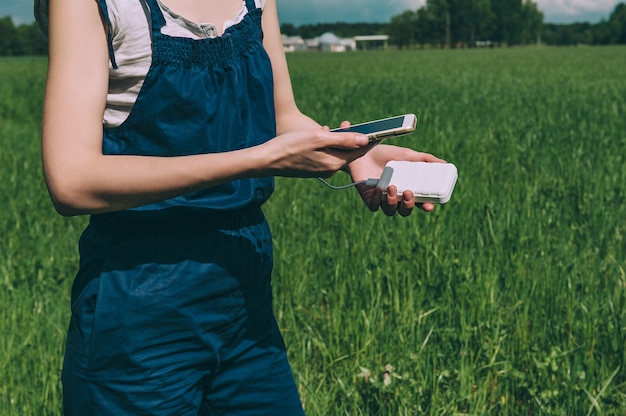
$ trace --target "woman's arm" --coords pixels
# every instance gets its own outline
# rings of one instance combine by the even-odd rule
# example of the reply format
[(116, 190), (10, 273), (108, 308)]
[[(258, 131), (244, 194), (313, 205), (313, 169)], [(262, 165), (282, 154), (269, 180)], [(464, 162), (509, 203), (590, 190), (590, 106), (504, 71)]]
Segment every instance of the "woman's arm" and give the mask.
[[(245, 177), (259, 177), (273, 175), (298, 176), (327, 176), (362, 154), (363, 136), (352, 134), (331, 134), (313, 125), (302, 126), (299, 131), (278, 137), (262, 145), (247, 149), (224, 153), (174, 157), (102, 155), (102, 121), (108, 86), (108, 51), (105, 31), (96, 1), (50, 0), (49, 67), (44, 106), (42, 140), (42, 155), (45, 179), (56, 210), (63, 215), (72, 215), (120, 210), (147, 204)], [(326, 148), (344, 148), (343, 152), (327, 152)]]
[(316, 129), (321, 127), (320, 124), (302, 113), (297, 106), (294, 96), (282, 40), (277, 12), (276, 0), (266, 0), (263, 15), (264, 46), (271, 60), (274, 77), (274, 81), (276, 116), (278, 134), (286, 132), (304, 129)]

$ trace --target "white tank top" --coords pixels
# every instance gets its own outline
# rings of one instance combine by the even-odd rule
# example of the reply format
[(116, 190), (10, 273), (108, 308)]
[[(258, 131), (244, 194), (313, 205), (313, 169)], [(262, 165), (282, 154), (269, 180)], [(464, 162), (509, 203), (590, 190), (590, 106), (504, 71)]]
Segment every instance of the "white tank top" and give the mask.
[[(135, 102), (151, 64), (151, 35), (149, 10), (147, 4), (142, 0), (107, 0), (107, 7), (110, 21), (114, 55), (118, 68), (114, 70), (109, 62), (109, 84), (106, 107), (103, 118), (104, 127), (114, 127), (120, 125), (128, 116)], [(161, 32), (167, 35), (196, 39), (217, 37), (218, 33), (216, 25), (212, 23), (194, 23), (174, 13), (159, 1), (166, 23)], [(47, 34), (47, 0), (35, 0), (35, 16), (41, 31)], [(229, 27), (239, 23), (248, 12), (245, 1), (241, 0), (242, 6), (237, 15), (223, 23), (222, 33)], [(266, 0), (255, 0), (256, 6), (263, 8)]]

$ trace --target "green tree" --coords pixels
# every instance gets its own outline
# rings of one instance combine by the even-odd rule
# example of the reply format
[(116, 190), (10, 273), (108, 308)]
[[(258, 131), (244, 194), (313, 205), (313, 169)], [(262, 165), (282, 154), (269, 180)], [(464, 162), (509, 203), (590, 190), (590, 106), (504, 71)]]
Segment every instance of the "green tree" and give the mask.
[(428, 42), (444, 46), (449, 48), (452, 42), (451, 37), (451, 29), (450, 6), (448, 0), (427, 0), (425, 6), (418, 11), (418, 25), (423, 26), (423, 29), (417, 32)]
[(46, 55), (48, 50), (48, 42), (40, 32), (35, 22), (28, 25), (21, 25), (17, 27), (17, 41), (21, 48), (19, 52), (20, 55)]
[(417, 13), (409, 10), (401, 14), (393, 17), (392, 18), (387, 30), (391, 43), (398, 46), (400, 49), (404, 48), (408, 48), (415, 43), (417, 31)]
[(289, 23), (285, 23), (281, 25), (281, 32), (283, 35), (290, 36), (296, 36), (298, 35), (298, 31), (296, 27), (293, 24)]
[(495, 27), (494, 16), (492, 9), (491, 0), (466, 0), (464, 5), (462, 19), (462, 26), (464, 29), (462, 36), (471, 48), (475, 45), (477, 40), (489, 40), (492, 36)]
[(19, 49), (18, 31), (15, 27), (11, 18), (7, 16), (8, 17), (0, 18), (0, 55), (16, 55)]
[(517, 44), (521, 42), (522, 16), (522, 0), (499, 0), (492, 3), (492, 8), (497, 24), (495, 35), (496, 40), (511, 45)]
[(491, 40), (510, 44), (533, 43), (538, 39), (543, 21), (543, 15), (532, 0), (427, 0), (426, 5), (417, 11), (417, 37), (421, 42), (428, 41), (432, 43), (445, 44), (448, 48), (458, 45), (475, 46), (477, 40)]
[(40, 33), (35, 23), (27, 25), (14, 26), (12, 19), (8, 16), (0, 19), (0, 56), (37, 55), (46, 55), (48, 48), (47, 41)]
[(523, 44), (540, 43), (542, 25), (544, 17), (543, 12), (540, 11), (535, 3), (531, 1), (527, 1), (522, 5), (521, 14), (521, 41)]
[(626, 3), (621, 3), (616, 6), (614, 10), (610, 16), (607, 29), (608, 33), (608, 43), (615, 44), (626, 44)]

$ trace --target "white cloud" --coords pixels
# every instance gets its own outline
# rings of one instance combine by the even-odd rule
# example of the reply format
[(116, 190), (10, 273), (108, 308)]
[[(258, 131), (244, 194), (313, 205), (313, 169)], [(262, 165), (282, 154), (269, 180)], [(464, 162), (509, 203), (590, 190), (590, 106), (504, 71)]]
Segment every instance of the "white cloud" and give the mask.
[(306, 2), (296, 2), (292, 0), (277, 0), (279, 15), (282, 22), (300, 24), (322, 22), (388, 22), (392, 16), (399, 14), (406, 10), (415, 10), (424, 5), (426, 0), (391, 0), (383, 2), (376, 0), (353, 0), (349, 2), (345, 2), (334, 0), (310, 0)]
[(607, 17), (619, 2), (619, 0), (536, 0), (538, 7), (543, 11), (547, 18), (551, 17), (562, 18), (578, 18), (584, 21), (586, 16), (592, 17), (603, 16)]
[(614, 0), (536, 0), (536, 2), (540, 8), (547, 12), (556, 13), (560, 13), (570, 15), (578, 15), (591, 12), (610, 12), (618, 2)]
[(34, 20), (33, 15), (33, 0), (0, 0), (0, 17), (11, 16), (15, 24), (29, 23)]

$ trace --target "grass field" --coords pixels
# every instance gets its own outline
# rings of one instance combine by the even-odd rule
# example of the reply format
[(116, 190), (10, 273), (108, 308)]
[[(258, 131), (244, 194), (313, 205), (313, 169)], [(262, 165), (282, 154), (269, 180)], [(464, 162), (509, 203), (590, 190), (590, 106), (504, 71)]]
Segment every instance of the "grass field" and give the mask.
[[(301, 110), (331, 127), (346, 119), (356, 122), (407, 112), (418, 114), (418, 131), (411, 136), (394, 139), (394, 143), (434, 153), (458, 165), (459, 181), (450, 202), (431, 213), (416, 212), (407, 219), (368, 212), (354, 190), (332, 191), (315, 180), (277, 179), (277, 191), (266, 207), (275, 240), (275, 310), (287, 344), (296, 377), (308, 415), (625, 415), (626, 411), (626, 81), (626, 47), (605, 48), (523, 49), (288, 55), (294, 87)], [(64, 219), (54, 213), (43, 184), (39, 150), (39, 124), (45, 73), (45, 59), (0, 59), (0, 278), (0, 415), (60, 415), (61, 389), (59, 381), (71, 283), (77, 262), (76, 241), (87, 218)], [(349, 180), (340, 173), (330, 180), (339, 185)]]

